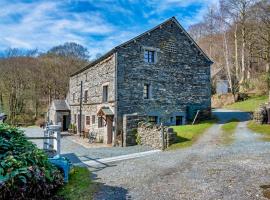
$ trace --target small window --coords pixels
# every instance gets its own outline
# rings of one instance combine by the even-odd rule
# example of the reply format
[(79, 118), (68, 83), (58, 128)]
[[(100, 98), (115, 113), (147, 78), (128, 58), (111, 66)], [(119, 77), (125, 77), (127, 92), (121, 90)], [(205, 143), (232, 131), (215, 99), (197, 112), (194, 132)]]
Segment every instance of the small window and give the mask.
[(92, 115), (92, 124), (95, 124), (95, 115)]
[(155, 61), (155, 51), (145, 50), (144, 53), (144, 61), (148, 63), (154, 63)]
[(87, 103), (88, 99), (88, 90), (85, 90), (84, 93), (84, 102)]
[(75, 113), (74, 116), (74, 123), (77, 123), (77, 117)]
[(104, 121), (102, 117), (98, 117), (98, 128), (104, 127)]
[(107, 86), (103, 86), (103, 97), (102, 102), (108, 102), (108, 86), (106, 85)]
[(148, 84), (144, 84), (143, 94), (143, 98), (146, 99), (150, 99), (150, 85)]
[(157, 124), (158, 120), (158, 117), (156, 116), (149, 116), (148, 119), (149, 122), (155, 124)]
[(77, 94), (73, 93), (73, 97), (71, 98), (73, 98), (73, 102), (75, 102), (76, 95), (75, 97), (75, 95)]
[(86, 125), (90, 125), (90, 116), (86, 116)]

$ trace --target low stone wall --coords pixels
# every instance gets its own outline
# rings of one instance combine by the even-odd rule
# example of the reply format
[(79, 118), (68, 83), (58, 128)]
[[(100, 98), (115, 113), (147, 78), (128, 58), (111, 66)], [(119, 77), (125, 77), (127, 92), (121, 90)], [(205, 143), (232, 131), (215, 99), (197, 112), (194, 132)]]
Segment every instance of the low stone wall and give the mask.
[(258, 109), (257, 108), (253, 114), (253, 119), (256, 123), (260, 124), (264, 124), (268, 122), (268, 121), (267, 105), (266, 104), (262, 104)]
[(224, 106), (225, 105), (233, 104), (235, 102), (234, 97), (232, 93), (228, 93), (228, 94), (217, 95), (213, 95), (211, 99), (211, 103), (213, 108), (219, 108)]
[(162, 134), (162, 130), (163, 128), (164, 138), (164, 148), (166, 148), (170, 146), (171, 144), (175, 143), (176, 139), (176, 133), (174, 133), (172, 128), (164, 127), (165, 126), (154, 125), (150, 123), (142, 122), (141, 121), (138, 125), (137, 132), (137, 141), (142, 145), (150, 146), (157, 149), (162, 149), (163, 145)]

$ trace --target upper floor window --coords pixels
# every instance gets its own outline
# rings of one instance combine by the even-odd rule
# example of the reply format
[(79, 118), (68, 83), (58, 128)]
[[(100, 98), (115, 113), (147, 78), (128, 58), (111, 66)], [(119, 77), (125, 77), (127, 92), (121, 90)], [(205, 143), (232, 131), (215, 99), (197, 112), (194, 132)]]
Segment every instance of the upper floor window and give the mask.
[(88, 90), (85, 90), (84, 93), (84, 102), (87, 103), (88, 99)]
[(95, 124), (95, 115), (92, 115), (92, 124)]
[(86, 116), (86, 125), (90, 125), (90, 116)]
[(103, 91), (102, 102), (108, 102), (108, 85), (104, 86), (103, 87)]
[(144, 61), (148, 63), (154, 63), (156, 58), (155, 57), (155, 51), (149, 50), (145, 50), (144, 53)]
[(75, 97), (76, 94), (74, 92), (72, 98), (73, 102), (75, 102), (75, 101), (76, 95)]
[(148, 84), (144, 84), (143, 94), (143, 98), (146, 99), (150, 99), (150, 85)]

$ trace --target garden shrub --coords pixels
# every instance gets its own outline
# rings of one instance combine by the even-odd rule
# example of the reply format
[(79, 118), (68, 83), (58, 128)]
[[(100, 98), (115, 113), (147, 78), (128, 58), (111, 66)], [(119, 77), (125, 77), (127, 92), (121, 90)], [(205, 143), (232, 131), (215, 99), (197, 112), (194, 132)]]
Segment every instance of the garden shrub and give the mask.
[(43, 199), (52, 195), (56, 191), (59, 186), (63, 185), (63, 176), (57, 168), (49, 162), (47, 155), (41, 150), (36, 147), (32, 142), (28, 141), (21, 130), (4, 124), (0, 124), (0, 199)]

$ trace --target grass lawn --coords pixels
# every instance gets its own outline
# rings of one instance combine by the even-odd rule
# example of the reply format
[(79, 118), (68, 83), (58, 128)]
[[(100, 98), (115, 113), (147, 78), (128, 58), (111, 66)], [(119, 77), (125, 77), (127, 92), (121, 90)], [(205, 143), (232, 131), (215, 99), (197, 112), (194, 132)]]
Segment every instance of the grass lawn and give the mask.
[(223, 107), (225, 108), (235, 110), (239, 110), (249, 112), (254, 112), (256, 108), (258, 108), (260, 104), (264, 103), (268, 101), (268, 96), (257, 96), (255, 97), (251, 97), (248, 99), (244, 101), (237, 102), (233, 104), (225, 106)]
[(270, 125), (268, 124), (264, 124), (260, 125), (262, 124), (257, 124), (253, 121), (250, 121), (248, 124), (248, 128), (255, 132), (268, 135), (270, 136)]
[(205, 121), (200, 123), (200, 124), (191, 125), (175, 126), (171, 126), (171, 129), (172, 127), (175, 133), (176, 131), (178, 140), (177, 143), (173, 144), (168, 148), (170, 149), (174, 149), (186, 147), (190, 146), (197, 140), (200, 135), (213, 125), (216, 121), (217, 120), (208, 120), (210, 121)]
[(234, 119), (230, 121), (229, 122), (222, 125), (221, 129), (226, 133), (233, 133), (235, 130), (239, 122), (239, 120), (235, 119)]
[(71, 172), (69, 182), (66, 184), (61, 188), (58, 190), (56, 195), (59, 196), (64, 197), (64, 199), (71, 200), (79, 200), (77, 199), (84, 200), (90, 200), (93, 198), (93, 194), (95, 191), (95, 185), (92, 183), (91, 178), (91, 173), (87, 168), (83, 167), (74, 167), (74, 168)]

